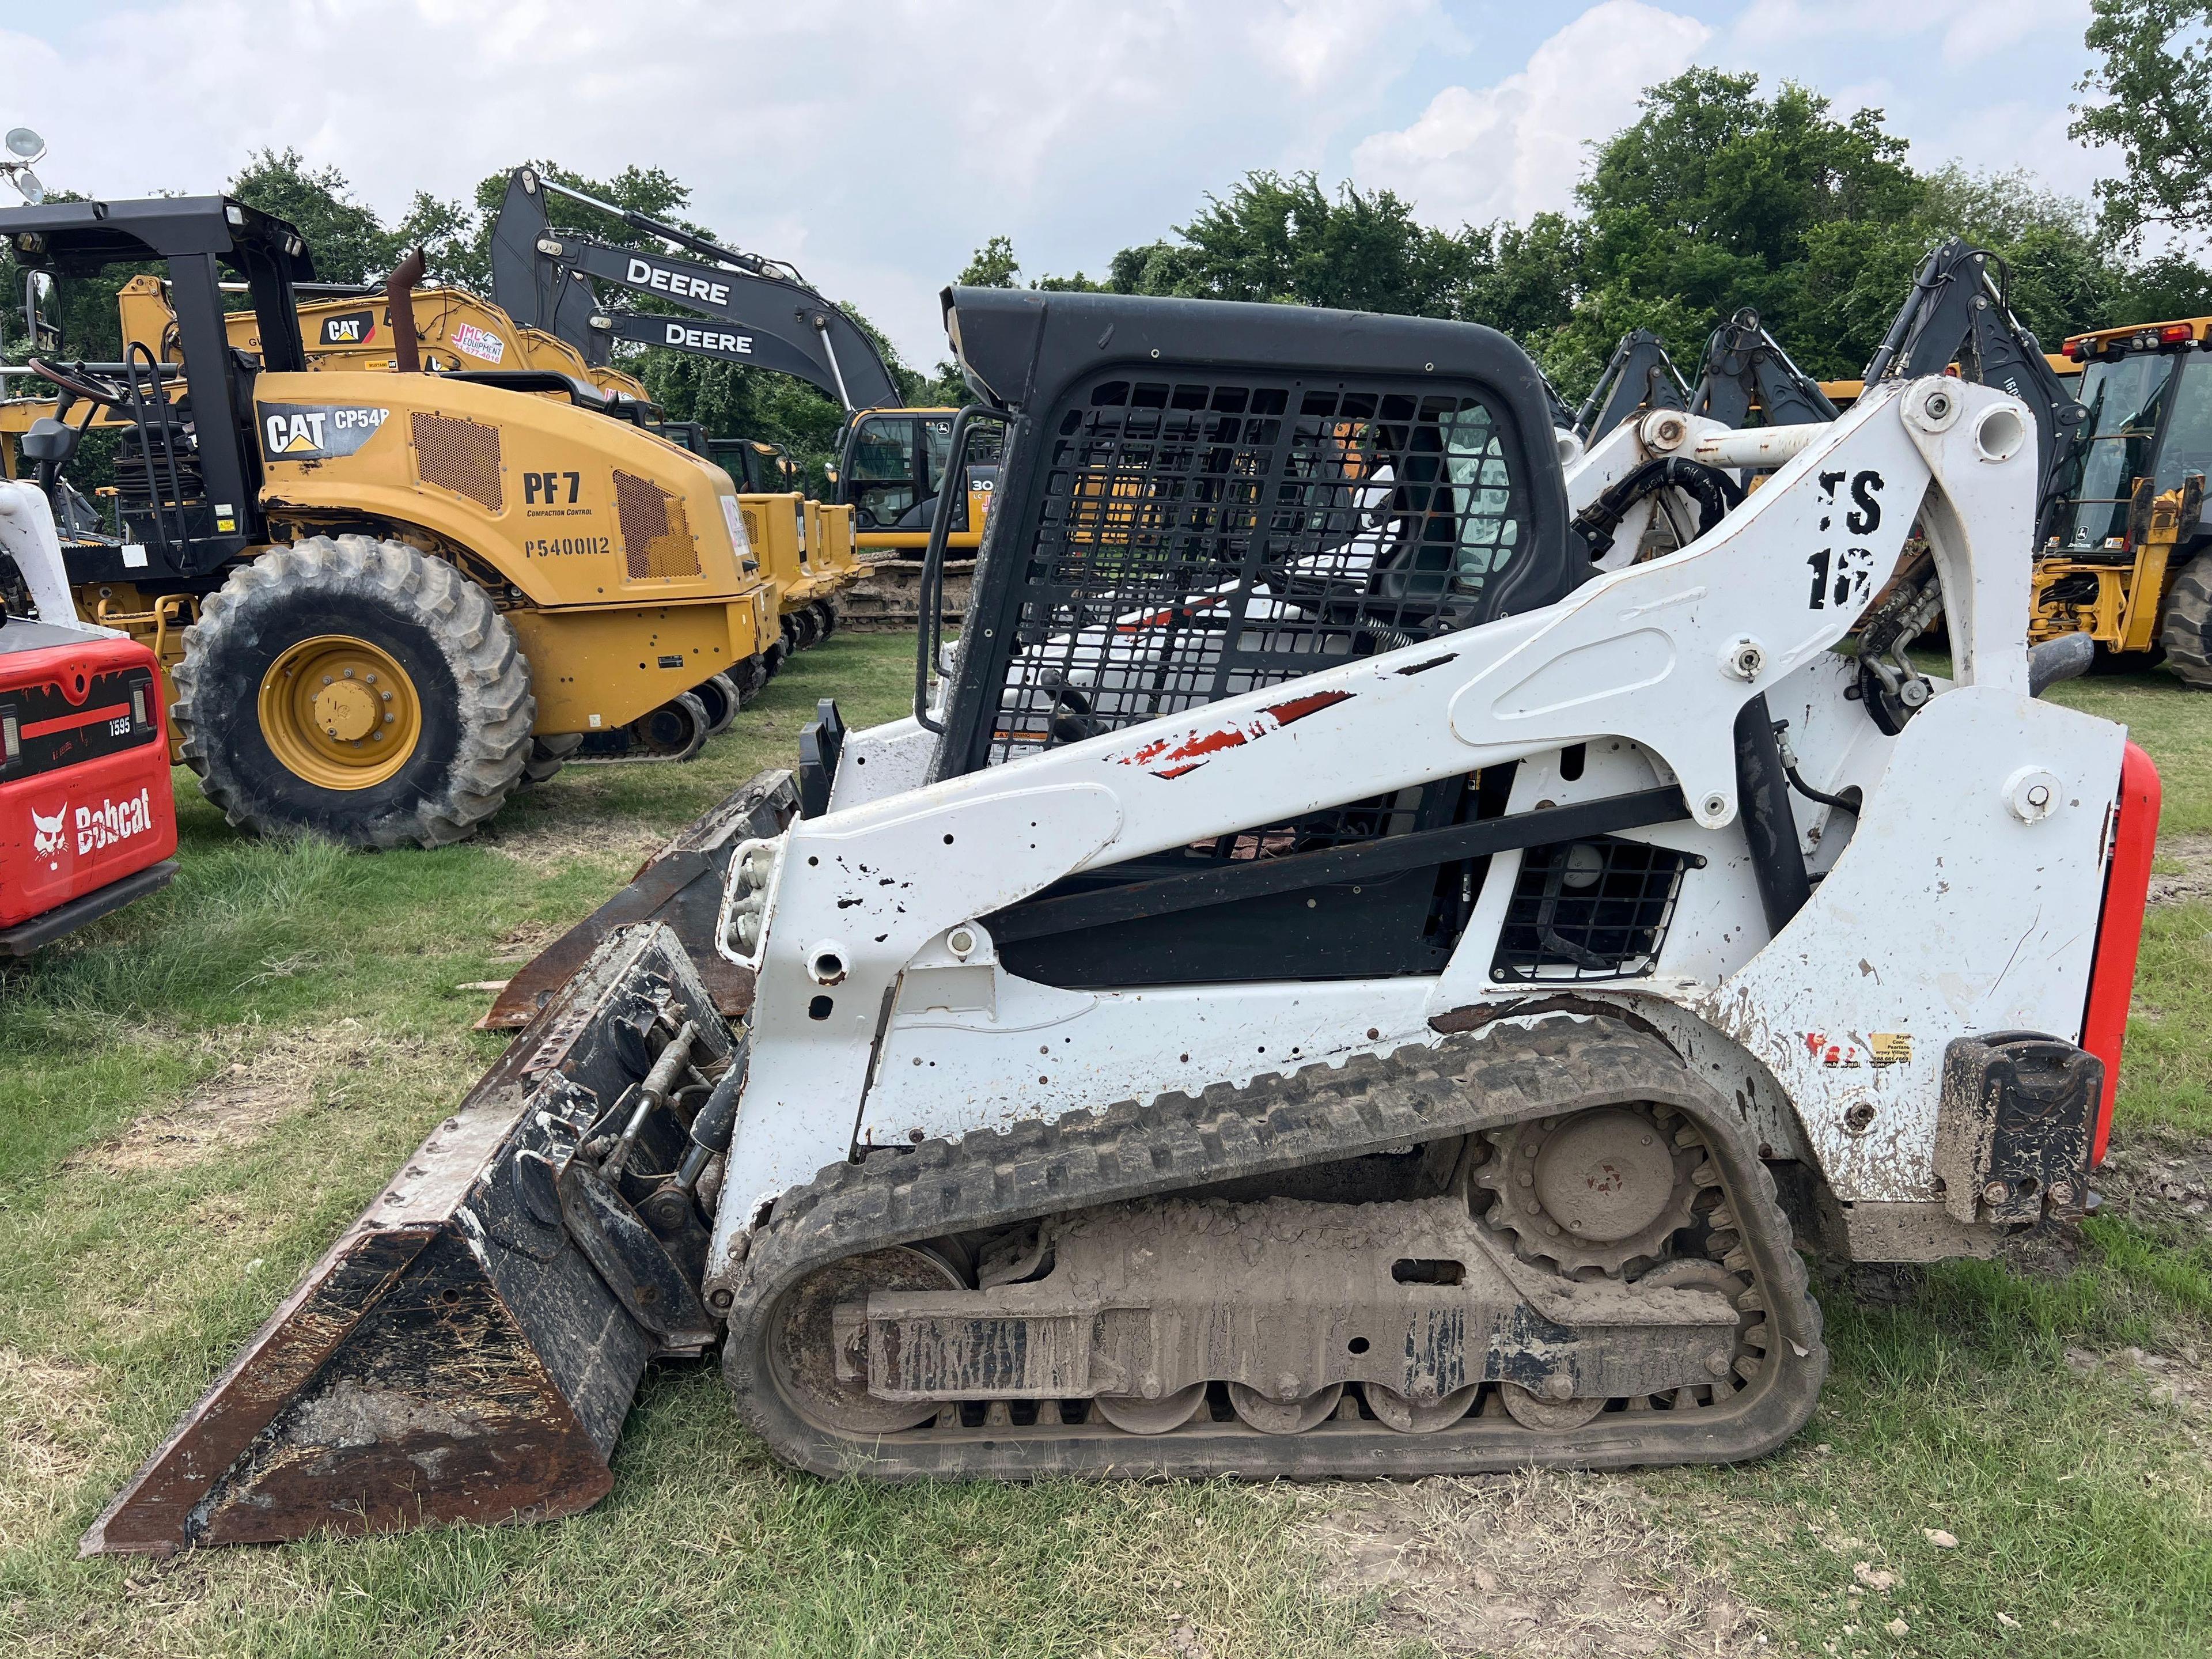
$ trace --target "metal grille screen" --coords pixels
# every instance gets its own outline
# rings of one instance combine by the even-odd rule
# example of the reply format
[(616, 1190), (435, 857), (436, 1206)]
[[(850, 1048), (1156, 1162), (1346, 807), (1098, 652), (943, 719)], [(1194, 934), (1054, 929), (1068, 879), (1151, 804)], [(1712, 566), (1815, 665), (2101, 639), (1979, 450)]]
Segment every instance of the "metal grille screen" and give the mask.
[(613, 474), (618, 519), (623, 541), (628, 580), (671, 579), (699, 575), (701, 568), (695, 539), (689, 530), (688, 517), (681, 501), (644, 478), (616, 469)]
[(410, 416), (418, 479), (472, 500), (493, 514), (501, 511), (503, 499), (501, 436), (498, 428), (468, 420), (416, 411)]
[(1694, 856), (1642, 842), (1602, 837), (1583, 842), (1530, 848), (1525, 852), (1493, 960), (1492, 976), (1496, 981), (1580, 980), (1646, 975), (1653, 971), (1679, 893), (1681, 875)]
[(1044, 501), (1027, 568), (1012, 659), (987, 757), (993, 763), (1187, 709), (1463, 626), (1486, 583), (1534, 541), (1523, 490), (1494, 410), (1475, 392), (1348, 380), (1314, 386), (1294, 381), (1146, 380), (1119, 376), (1092, 381), (1046, 427)]

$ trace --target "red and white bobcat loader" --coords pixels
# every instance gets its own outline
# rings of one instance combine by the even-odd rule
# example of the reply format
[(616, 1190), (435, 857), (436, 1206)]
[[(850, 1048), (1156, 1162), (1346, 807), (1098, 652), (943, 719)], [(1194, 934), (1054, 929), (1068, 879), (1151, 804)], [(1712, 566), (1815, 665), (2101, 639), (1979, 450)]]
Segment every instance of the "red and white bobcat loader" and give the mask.
[[(958, 289), (945, 301), (950, 340), (1006, 449), (967, 619), (949, 660), (924, 628), (911, 718), (851, 732), (825, 707), (799, 770), (755, 780), (524, 981), (527, 1030), (286, 1303), (88, 1534), (88, 1551), (132, 1551), (577, 1511), (598, 1499), (637, 1379), (653, 1360), (718, 1353), (738, 1413), (781, 1458), (839, 1477), (1365, 1476), (1559, 1464), (1601, 1468), (1753, 1457), (1804, 1425), (1827, 1366), (1800, 1247), (1870, 1262), (1990, 1254), (2008, 1232), (2081, 1216), (2109, 1123), (2157, 812), (2156, 775), (2118, 725), (2036, 697), (2080, 653), (2024, 647), (2038, 458), (2027, 410), (2003, 392), (1942, 376), (1880, 384), (1835, 422), (1734, 434), (1708, 421), (1625, 427), (1602, 472), (1716, 503), (1686, 546), (1613, 568), (1577, 523), (1540, 376), (1510, 340), (1473, 325), (1277, 307)], [(1915, 527), (1930, 548), (1954, 657), (1945, 678), (1847, 653)], [(1714, 481), (1747, 467), (1778, 468), (1747, 497)]]
[[(50, 506), (43, 492), (27, 484), (0, 480), (0, 554), (12, 562), (18, 581), (0, 584), (0, 596), (16, 590), (0, 611), (0, 957), (21, 957), (168, 883), (175, 872), (176, 830), (164, 716), (154, 654), (118, 631), (81, 623), (75, 617)], [(9, 613), (26, 599), (38, 619)]]

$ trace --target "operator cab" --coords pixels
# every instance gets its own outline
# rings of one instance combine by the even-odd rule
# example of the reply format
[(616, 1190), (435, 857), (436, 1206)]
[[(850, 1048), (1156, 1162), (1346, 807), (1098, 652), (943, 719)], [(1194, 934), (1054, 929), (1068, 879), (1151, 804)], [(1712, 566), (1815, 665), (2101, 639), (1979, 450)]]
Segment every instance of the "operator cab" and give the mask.
[[(61, 362), (57, 356), (33, 356), (27, 376), (55, 394), (52, 412), (14, 427), (13, 455), (1, 454), (10, 477), (29, 471), (53, 504), (73, 581), (132, 582), (153, 590), (188, 583), (264, 539), (258, 501), (262, 478), (251, 387), (258, 372), (305, 369), (295, 284), (313, 279), (313, 263), (300, 234), (289, 223), (222, 197), (114, 202), (57, 202), (0, 212), (0, 228), (17, 264), (51, 280), (94, 277), (124, 265), (166, 264), (183, 363), (161, 362), (143, 343), (134, 343), (117, 362)], [(109, 517), (76, 490), (64, 476), (94, 424), (118, 433)], [(258, 359), (229, 346), (225, 331), (225, 274), (244, 284), (263, 345)], [(26, 317), (34, 339), (56, 336), (35, 314)]]
[(2103, 553), (2130, 557), (2127, 525), (2136, 484), (2148, 479), (2154, 495), (2179, 488), (2191, 473), (2212, 475), (2212, 318), (2103, 331), (2068, 340), (2067, 358), (2083, 365), (2079, 397), (2089, 413), (2075, 448), (2070, 480), (2048, 544), (2075, 555)]
[[(856, 530), (864, 534), (874, 532), (914, 537), (916, 546), (931, 529), (948, 473), (955, 471), (950, 453), (956, 411), (949, 410), (897, 410), (859, 413), (848, 427), (839, 482), (842, 498), (854, 507)], [(989, 491), (995, 485), (1003, 435), (994, 423), (977, 430), (964, 447), (971, 459), (957, 469), (959, 487), (952, 491), (951, 531), (957, 534), (970, 531), (969, 494)]]

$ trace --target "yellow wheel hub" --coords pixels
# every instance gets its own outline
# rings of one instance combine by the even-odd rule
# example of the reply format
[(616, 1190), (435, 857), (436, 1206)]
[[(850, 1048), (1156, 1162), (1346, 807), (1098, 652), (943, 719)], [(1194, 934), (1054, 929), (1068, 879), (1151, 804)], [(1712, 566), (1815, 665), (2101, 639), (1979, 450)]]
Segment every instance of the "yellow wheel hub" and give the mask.
[(348, 791), (371, 787), (395, 775), (413, 753), (422, 732), (422, 705), (412, 680), (396, 659), (379, 647), (352, 636), (329, 634), (297, 642), (277, 657), (260, 686), (258, 705), (261, 730), (276, 759), (296, 775), (322, 788)]

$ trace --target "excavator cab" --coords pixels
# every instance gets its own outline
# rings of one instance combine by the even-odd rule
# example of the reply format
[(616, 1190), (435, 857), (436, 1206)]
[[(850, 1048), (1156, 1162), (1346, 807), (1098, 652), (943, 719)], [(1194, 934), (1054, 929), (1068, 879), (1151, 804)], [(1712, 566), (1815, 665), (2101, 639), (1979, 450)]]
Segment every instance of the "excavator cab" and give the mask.
[(854, 416), (848, 428), (839, 473), (839, 498), (854, 507), (856, 526), (866, 545), (923, 547), (940, 507), (950, 511), (949, 530), (958, 547), (975, 546), (997, 474), (999, 441), (994, 427), (980, 429), (957, 464), (951, 453), (955, 411), (949, 410), (867, 411)]

